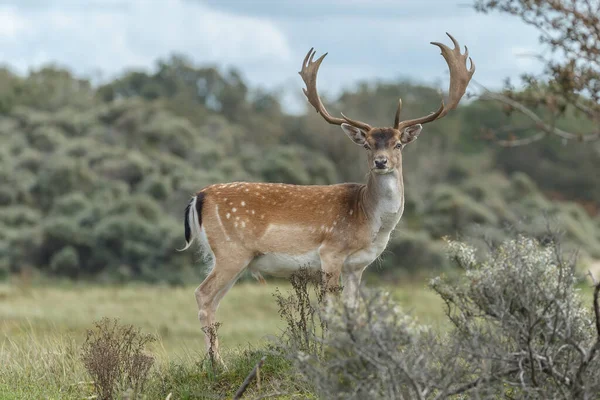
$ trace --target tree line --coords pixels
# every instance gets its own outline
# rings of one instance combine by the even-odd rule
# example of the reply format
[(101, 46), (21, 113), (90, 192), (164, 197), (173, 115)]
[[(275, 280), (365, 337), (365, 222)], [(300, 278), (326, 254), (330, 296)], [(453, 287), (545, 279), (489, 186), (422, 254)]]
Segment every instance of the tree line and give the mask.
[[(166, 281), (180, 284), (203, 273), (193, 255), (175, 251), (183, 245), (183, 210), (190, 196), (207, 184), (240, 180), (316, 184), (363, 180), (366, 172), (364, 153), (335, 128), (327, 125), (309, 107), (303, 115), (287, 115), (277, 94), (250, 87), (238, 71), (195, 65), (183, 56), (174, 56), (158, 61), (153, 72), (128, 72), (98, 87), (62, 68), (47, 66), (21, 76), (0, 68), (0, 275), (5, 276), (30, 268), (48, 275), (84, 279)], [(600, 165), (599, 142), (563, 144), (560, 138), (544, 140), (527, 147), (505, 148), (485, 138), (488, 131), (503, 129), (509, 121), (526, 117), (508, 113), (502, 104), (475, 99), (441, 122), (427, 125), (423, 134), (405, 153), (406, 213), (375, 273), (393, 275), (447, 265), (442, 236), (472, 236), (498, 242), (504, 240), (506, 225), (543, 240), (547, 217), (554, 218), (565, 233), (566, 243), (593, 257), (600, 257), (600, 218), (597, 213), (600, 191), (596, 175)], [(382, 126), (390, 126), (397, 98), (410, 99), (402, 111), (408, 116), (424, 115), (437, 107), (440, 99), (436, 89), (406, 81), (364, 82), (347, 89), (336, 99), (327, 99), (328, 108)], [(565, 125), (589, 124), (572, 108), (567, 108), (558, 121)]]

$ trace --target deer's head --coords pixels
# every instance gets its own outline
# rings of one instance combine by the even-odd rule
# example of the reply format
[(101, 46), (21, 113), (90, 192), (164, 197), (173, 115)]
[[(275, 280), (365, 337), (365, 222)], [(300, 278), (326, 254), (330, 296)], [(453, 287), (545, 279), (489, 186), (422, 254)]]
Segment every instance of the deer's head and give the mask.
[[(328, 113), (320, 99), (316, 85), (318, 70), (327, 53), (313, 61), (315, 54), (313, 48), (309, 51), (303, 62), (300, 74), (307, 87), (303, 90), (309, 102), (328, 123), (340, 126), (353, 142), (367, 149), (370, 172), (378, 174), (386, 174), (402, 166), (402, 149), (408, 144), (416, 140), (422, 129), (422, 125), (442, 118), (449, 112), (456, 107), (463, 96), (470, 80), (475, 71), (475, 66), (468, 54), (467, 46), (463, 55), (460, 51), (460, 46), (454, 37), (447, 33), (454, 45), (453, 49), (439, 42), (430, 43), (439, 47), (442, 55), (447, 62), (450, 72), (450, 81), (447, 105), (442, 101), (438, 110), (424, 117), (401, 121), (400, 117), (403, 101), (399, 100), (393, 127), (381, 128), (373, 127), (363, 122), (351, 119), (342, 114), (342, 118), (333, 117)], [(471, 64), (468, 70), (466, 63), (468, 58)]]

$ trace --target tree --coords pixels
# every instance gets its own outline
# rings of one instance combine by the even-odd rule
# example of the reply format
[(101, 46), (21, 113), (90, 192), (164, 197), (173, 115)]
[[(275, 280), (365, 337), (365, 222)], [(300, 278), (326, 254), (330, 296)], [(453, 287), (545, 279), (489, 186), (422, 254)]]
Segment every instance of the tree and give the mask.
[[(549, 50), (550, 56), (538, 55), (539, 59), (544, 62), (545, 67), (540, 75), (526, 74), (522, 77), (527, 87), (526, 91), (516, 92), (508, 81), (504, 93), (494, 93), (484, 88), (483, 98), (496, 100), (502, 103), (509, 114), (516, 110), (526, 118), (515, 125), (509, 125), (489, 133), (494, 138), (501, 134), (502, 139), (497, 142), (504, 146), (517, 146), (529, 144), (553, 135), (565, 140), (592, 141), (600, 138), (600, 2), (596, 0), (475, 0), (475, 9), (480, 12), (500, 11), (517, 17), (538, 29), (540, 42), (544, 48)], [(559, 127), (560, 118), (574, 115), (584, 116), (590, 123), (592, 129), (577, 131)], [(532, 135), (519, 138), (514, 134), (524, 130), (534, 130)]]

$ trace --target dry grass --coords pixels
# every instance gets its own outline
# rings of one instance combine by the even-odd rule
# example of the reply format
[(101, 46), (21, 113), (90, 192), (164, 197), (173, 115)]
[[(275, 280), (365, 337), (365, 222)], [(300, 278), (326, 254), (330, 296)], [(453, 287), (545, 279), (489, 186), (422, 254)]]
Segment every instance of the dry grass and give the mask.
[[(0, 338), (10, 337), (15, 341), (33, 332), (39, 337), (58, 334), (70, 334), (83, 341), (86, 330), (96, 321), (104, 317), (118, 318), (123, 322), (140, 328), (145, 332), (159, 335), (165, 353), (173, 355), (204, 351), (204, 340), (197, 317), (197, 309), (192, 286), (175, 288), (159, 286), (133, 285), (114, 287), (79, 285), (33, 287), (27, 290), (5, 285), (0, 287)], [(266, 287), (249, 281), (234, 286), (221, 303), (217, 316), (222, 325), (218, 331), (222, 347), (236, 347), (251, 344), (256, 347), (270, 335), (277, 335), (284, 325), (277, 312), (277, 306), (273, 294), (278, 287), (283, 291), (289, 290), (289, 284), (281, 282), (269, 283)], [(400, 287), (389, 287), (395, 296), (408, 310), (412, 310), (423, 322), (435, 324), (442, 316), (438, 298), (425, 287), (425, 282), (408, 282)]]
[[(83, 284), (60, 284), (25, 287), (0, 285), (0, 398), (81, 398), (91, 395), (93, 388), (80, 360), (81, 346), (86, 336), (86, 330), (103, 317), (118, 318), (123, 324), (131, 324), (147, 333), (155, 334), (159, 339), (150, 349), (157, 357), (155, 372), (149, 383), (149, 390), (160, 396), (172, 385), (185, 390), (193, 398), (201, 388), (208, 387), (212, 393), (223, 394), (235, 389), (260, 357), (260, 353), (247, 349), (261, 349), (272, 335), (278, 335), (285, 324), (278, 315), (278, 308), (273, 294), (278, 287), (284, 294), (290, 287), (287, 282), (270, 282), (266, 287), (249, 281), (235, 286), (222, 302), (216, 317), (224, 324), (218, 330), (224, 357), (233, 372), (217, 379), (206, 371), (200, 373), (199, 366), (205, 355), (203, 335), (198, 320), (193, 286), (177, 288), (134, 284), (118, 287), (112, 287)], [(443, 312), (438, 299), (427, 289), (425, 281), (406, 283), (390, 289), (401, 303), (419, 317), (422, 322), (437, 325)], [(273, 385), (278, 386), (277, 379), (286, 379), (284, 366), (278, 365), (276, 360), (267, 360), (265, 367), (272, 368)]]
[[(69, 333), (83, 340), (87, 328), (102, 317), (119, 318), (123, 323), (132, 324), (146, 332), (159, 335), (166, 353), (175, 355), (204, 350), (203, 334), (197, 319), (197, 308), (194, 296), (194, 287), (175, 288), (143, 285), (129, 285), (121, 287), (108, 287), (84, 285), (75, 285), (65, 287), (49, 286), (33, 287), (25, 291), (15, 287), (5, 286), (0, 287), (0, 335), (16, 339), (32, 332), (39, 336)], [(224, 346), (235, 347), (250, 343), (257, 344), (266, 334), (277, 334), (282, 324), (277, 317), (277, 308), (272, 295), (276, 285), (270, 285), (265, 288), (252, 283), (244, 283), (235, 286), (223, 301), (217, 315), (223, 325), (219, 332)]]

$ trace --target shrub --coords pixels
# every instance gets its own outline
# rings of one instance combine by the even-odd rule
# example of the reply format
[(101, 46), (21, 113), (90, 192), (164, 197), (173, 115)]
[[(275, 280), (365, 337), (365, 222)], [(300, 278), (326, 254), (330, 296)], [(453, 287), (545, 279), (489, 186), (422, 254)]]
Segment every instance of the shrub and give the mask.
[(73, 191), (82, 191), (84, 193), (92, 188), (96, 175), (87, 167), (86, 163), (80, 160), (56, 157), (50, 157), (46, 163), (42, 166), (35, 185), (31, 189), (32, 194), (40, 208), (51, 207), (55, 198)]
[(79, 257), (77, 251), (71, 246), (67, 246), (62, 249), (58, 252), (54, 254), (50, 260), (50, 267), (53, 272), (59, 275), (64, 275), (72, 277), (76, 277), (80, 264)]
[(14, 227), (29, 226), (33, 226), (39, 223), (41, 216), (38, 210), (34, 209), (24, 206), (8, 206), (10, 207), (0, 208), (0, 222), (6, 226)]
[(284, 336), (287, 345), (297, 351), (307, 352), (311, 354), (320, 354), (322, 349), (322, 340), (326, 331), (326, 325), (319, 312), (319, 307), (323, 304), (326, 294), (323, 284), (323, 273), (319, 271), (314, 271), (303, 268), (291, 275), (290, 280), (293, 290), (289, 295), (285, 296), (277, 289), (275, 295), (280, 317), (284, 320), (287, 326)]
[(151, 172), (152, 167), (149, 159), (138, 152), (134, 151), (130, 151), (123, 154), (116, 154), (111, 158), (105, 158), (98, 167), (101, 175), (110, 179), (125, 181), (128, 185), (133, 186), (137, 185), (147, 174)]
[[(423, 269), (438, 270), (446, 268), (449, 264), (444, 247), (441, 241), (434, 241), (426, 231), (414, 231), (404, 228), (400, 228), (391, 240), (382, 257), (381, 262), (381, 273), (386, 274), (395, 275), (401, 272), (405, 272), (414, 273)], [(387, 257), (387, 254), (396, 255), (392, 257)]]
[[(565, 398), (588, 398), (600, 391), (600, 377), (597, 373), (600, 363), (600, 315), (595, 315), (598, 332), (594, 331), (593, 316), (583, 304), (576, 287), (575, 258), (565, 260), (554, 236), (546, 247), (533, 239), (519, 236), (505, 242), (491, 251), (484, 260), (477, 259), (473, 249), (459, 242), (450, 242), (451, 254), (458, 266), (464, 269), (465, 275), (455, 283), (441, 278), (432, 281), (432, 287), (446, 303), (449, 319), (454, 326), (453, 339), (468, 354), (471, 364), (487, 365), (486, 369), (477, 372), (480, 382), (488, 382), (477, 389), (482, 397), (500, 393), (508, 387), (517, 397), (536, 398)], [(597, 286), (594, 308), (598, 314)]]
[(61, 130), (51, 126), (42, 125), (32, 130), (29, 135), (29, 142), (33, 148), (43, 153), (50, 153), (55, 151), (62, 146), (65, 141), (65, 138)]
[(58, 198), (54, 204), (52, 209), (52, 213), (61, 216), (69, 217), (73, 217), (84, 212), (89, 206), (89, 200), (80, 192), (75, 191), (64, 195)]
[(488, 250), (485, 256), (479, 258), (473, 248), (460, 242), (449, 242), (451, 258), (465, 271), (461, 277), (453, 278), (439, 277), (431, 281), (431, 287), (444, 300), (451, 329), (445, 334), (436, 334), (407, 315), (383, 292), (362, 290), (359, 310), (349, 309), (343, 306), (329, 307), (318, 315), (327, 329), (326, 336), (309, 335), (314, 346), (322, 346), (322, 352), (310, 352), (286, 330), (288, 347), (283, 350), (302, 378), (323, 398), (369, 399), (390, 398), (441, 399), (463, 394), (473, 398), (500, 398), (579, 399), (596, 398), (600, 390), (600, 296), (600, 284), (596, 285), (594, 293), (594, 315), (583, 305), (574, 273), (574, 258), (565, 260), (554, 237), (545, 247), (534, 239), (518, 236)]
[(151, 196), (154, 200), (161, 201), (166, 200), (171, 192), (171, 188), (170, 186), (169, 179), (155, 174), (147, 177), (142, 181), (140, 189), (142, 192), (146, 193)]
[(81, 357), (84, 365), (94, 382), (95, 391), (101, 400), (111, 400), (128, 389), (132, 390), (134, 396), (141, 393), (148, 377), (149, 372), (154, 362), (154, 357), (146, 353), (145, 346), (157, 339), (152, 335), (144, 334), (139, 330), (130, 325), (119, 325), (118, 321), (105, 318), (95, 323), (94, 329), (88, 330), (86, 339), (82, 347)]
[(462, 231), (472, 224), (485, 224), (495, 226), (499, 223), (499, 218), (489, 209), (484, 205), (477, 202), (467, 194), (452, 186), (446, 185), (439, 185), (433, 189), (431, 194), (432, 198), (430, 206), (425, 212), (428, 216), (425, 221), (425, 228), (435, 236), (440, 237), (448, 234)]

